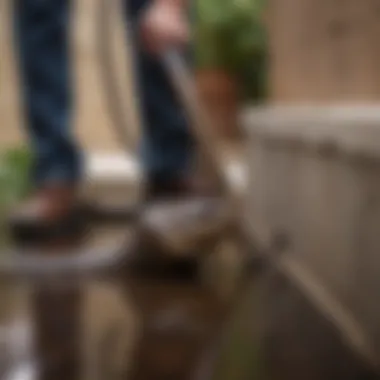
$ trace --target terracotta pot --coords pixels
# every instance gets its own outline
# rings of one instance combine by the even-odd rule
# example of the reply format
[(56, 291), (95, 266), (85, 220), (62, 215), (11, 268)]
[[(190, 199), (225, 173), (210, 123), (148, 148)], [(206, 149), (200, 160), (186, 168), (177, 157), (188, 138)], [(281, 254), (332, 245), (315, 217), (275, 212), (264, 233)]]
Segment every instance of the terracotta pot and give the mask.
[(200, 99), (206, 108), (213, 123), (223, 138), (228, 139), (234, 139), (239, 136), (238, 119), (239, 98), (238, 91), (238, 83), (233, 76), (223, 70), (215, 68), (199, 70), (196, 74), (197, 87), (199, 92)]

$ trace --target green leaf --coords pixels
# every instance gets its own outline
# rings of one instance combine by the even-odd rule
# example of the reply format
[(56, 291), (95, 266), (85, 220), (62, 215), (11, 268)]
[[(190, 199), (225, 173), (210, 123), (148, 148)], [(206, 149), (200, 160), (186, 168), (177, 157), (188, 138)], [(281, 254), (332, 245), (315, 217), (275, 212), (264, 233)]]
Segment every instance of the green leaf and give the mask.
[(28, 150), (23, 148), (18, 148), (7, 151), (0, 155), (0, 246), (6, 241), (5, 220), (5, 216), (10, 207), (27, 195), (30, 190), (29, 172), (32, 161), (32, 156)]

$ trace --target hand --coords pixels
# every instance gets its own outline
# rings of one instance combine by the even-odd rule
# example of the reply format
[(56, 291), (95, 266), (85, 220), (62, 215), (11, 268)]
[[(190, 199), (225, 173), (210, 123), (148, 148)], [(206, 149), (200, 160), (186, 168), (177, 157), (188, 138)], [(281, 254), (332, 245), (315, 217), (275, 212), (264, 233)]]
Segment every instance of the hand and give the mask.
[(189, 27), (183, 7), (177, 2), (166, 0), (154, 0), (153, 4), (147, 8), (143, 16), (141, 25), (141, 35), (144, 46), (151, 53), (159, 54), (170, 48), (183, 46), (189, 41)]

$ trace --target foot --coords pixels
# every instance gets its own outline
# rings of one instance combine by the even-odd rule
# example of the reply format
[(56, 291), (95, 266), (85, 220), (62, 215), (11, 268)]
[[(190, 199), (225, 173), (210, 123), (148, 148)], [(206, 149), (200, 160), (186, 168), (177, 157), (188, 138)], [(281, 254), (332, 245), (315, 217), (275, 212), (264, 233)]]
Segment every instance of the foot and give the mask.
[(48, 186), (40, 189), (29, 199), (25, 202), (21, 204), (15, 209), (11, 215), (11, 221), (12, 225), (41, 225), (58, 224), (66, 219), (72, 214), (77, 203), (76, 200), (76, 189), (72, 186), (57, 186)]

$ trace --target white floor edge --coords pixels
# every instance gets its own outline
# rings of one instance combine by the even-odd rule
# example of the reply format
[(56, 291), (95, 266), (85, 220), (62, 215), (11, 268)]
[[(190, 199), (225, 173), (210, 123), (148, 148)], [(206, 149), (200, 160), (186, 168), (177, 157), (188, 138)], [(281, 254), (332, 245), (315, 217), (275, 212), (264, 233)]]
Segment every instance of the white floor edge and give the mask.
[[(88, 180), (98, 182), (105, 182), (107, 181), (124, 183), (129, 184), (137, 183), (141, 181), (143, 177), (143, 173), (138, 162), (134, 156), (126, 153), (92, 153), (87, 156), (86, 163), (86, 171)], [(226, 167), (227, 174), (231, 182), (238, 192), (243, 191), (247, 188), (247, 175), (245, 166), (241, 160), (231, 160)]]

